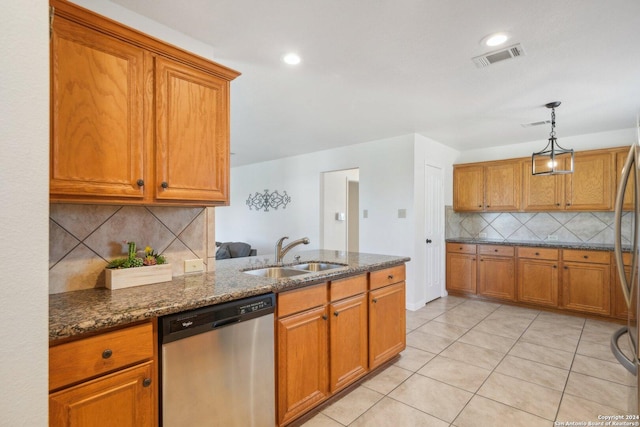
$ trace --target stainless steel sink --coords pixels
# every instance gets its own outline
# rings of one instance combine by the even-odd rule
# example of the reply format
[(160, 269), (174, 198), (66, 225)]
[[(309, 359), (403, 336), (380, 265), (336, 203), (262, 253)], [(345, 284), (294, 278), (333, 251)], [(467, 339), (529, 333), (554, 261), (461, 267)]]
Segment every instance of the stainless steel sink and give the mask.
[(301, 270), (305, 270), (311, 272), (316, 272), (330, 270), (345, 267), (347, 265), (331, 263), (315, 262), (307, 262), (309, 263), (304, 263), (290, 266), (292, 268)]
[(265, 268), (250, 270), (245, 270), (244, 273), (262, 277), (273, 278), (285, 278), (305, 274), (310, 272), (306, 270), (295, 269), (286, 267), (269, 267)]

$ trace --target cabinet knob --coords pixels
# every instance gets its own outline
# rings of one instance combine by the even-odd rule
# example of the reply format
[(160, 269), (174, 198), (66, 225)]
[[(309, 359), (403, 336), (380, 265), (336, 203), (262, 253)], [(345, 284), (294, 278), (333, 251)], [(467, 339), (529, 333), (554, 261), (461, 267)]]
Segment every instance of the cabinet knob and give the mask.
[(150, 386), (152, 382), (151, 378), (145, 378), (142, 383), (144, 387), (148, 387)]
[(388, 279), (391, 280), (395, 277), (392, 275), (388, 275)]
[(335, 317), (338, 317), (339, 313), (340, 312), (336, 311), (333, 313)]
[(584, 259), (588, 259), (588, 255), (584, 255), (583, 257)]
[(138, 179), (136, 183), (138, 186), (143, 187), (144, 185), (144, 180), (142, 179)]
[(566, 270), (568, 270), (568, 267), (566, 266), (562, 267)]
[(161, 186), (163, 189), (167, 189), (169, 186), (167, 182), (163, 181), (161, 184)]
[(566, 203), (566, 206), (571, 206), (571, 203)]
[(486, 208), (490, 208), (490, 205), (486, 205)]
[(374, 303), (377, 303), (378, 302), (377, 298), (376, 298), (372, 299), (373, 304)]
[(478, 205), (479, 208), (482, 208), (482, 205)]
[(553, 268), (556, 269), (557, 269), (557, 265), (553, 265)]
[(113, 353), (111, 349), (105, 349), (102, 353), (102, 358), (105, 359), (109, 359), (112, 355)]
[(561, 204), (560, 203), (556, 203), (556, 206), (560, 206)]
[(485, 261), (483, 260), (485, 259), (480, 259), (481, 262)]
[(322, 319), (325, 320), (329, 319), (328, 318), (327, 315), (322, 315)]
[(426, 243), (428, 244), (432, 243), (432, 240), (430, 239), (426, 239)]
[(498, 252), (498, 249), (494, 249), (494, 252)]
[(539, 252), (535, 252), (535, 255), (538, 256), (540, 255)]

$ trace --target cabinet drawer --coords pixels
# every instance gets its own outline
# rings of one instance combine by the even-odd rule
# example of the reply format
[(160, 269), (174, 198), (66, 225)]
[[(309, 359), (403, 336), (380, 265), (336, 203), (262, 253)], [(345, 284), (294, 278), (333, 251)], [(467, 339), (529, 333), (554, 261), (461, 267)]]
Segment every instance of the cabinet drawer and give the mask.
[(478, 245), (478, 253), (484, 255), (510, 256), (514, 256), (514, 247), (510, 246), (494, 245)]
[(563, 250), (563, 261), (584, 262), (606, 264), (610, 263), (610, 252), (606, 251), (577, 250)]
[(558, 260), (559, 253), (559, 249), (551, 249), (531, 247), (518, 247), (518, 257), (521, 258), (541, 259), (548, 260)]
[(370, 275), (370, 282), (369, 280), (370, 289), (375, 289), (383, 287), (392, 284), (404, 281), (405, 279), (405, 266), (403, 263), (402, 265), (381, 270), (371, 272)]
[(447, 243), (447, 244), (446, 248), (447, 252), (457, 253), (474, 254), (476, 253), (476, 245), (474, 244), (451, 243)]
[(312, 286), (284, 292), (277, 294), (277, 303), (276, 307), (277, 311), (277, 317), (282, 317), (326, 304), (328, 302), (327, 293), (327, 283), (323, 283), (321, 284)]
[(145, 360), (152, 359), (154, 354), (154, 345), (153, 328), (151, 323), (143, 324), (51, 347), (49, 351), (49, 389), (52, 390), (112, 371)]
[(362, 293), (366, 292), (367, 288), (367, 283), (366, 274), (364, 274), (359, 276), (346, 278), (341, 280), (331, 281), (330, 286), (330, 301), (335, 301)]

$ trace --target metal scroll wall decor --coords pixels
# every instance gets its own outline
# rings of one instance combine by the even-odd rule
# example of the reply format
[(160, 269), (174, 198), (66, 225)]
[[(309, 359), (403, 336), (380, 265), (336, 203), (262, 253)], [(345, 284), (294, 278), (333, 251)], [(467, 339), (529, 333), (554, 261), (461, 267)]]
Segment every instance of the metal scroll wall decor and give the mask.
[(263, 193), (256, 192), (254, 196), (250, 194), (246, 202), (246, 203), (251, 211), (254, 207), (256, 211), (262, 209), (266, 212), (271, 208), (276, 210), (281, 206), (284, 210), (287, 204), (291, 202), (291, 198), (285, 190), (281, 195), (277, 190), (270, 193), (265, 189)]

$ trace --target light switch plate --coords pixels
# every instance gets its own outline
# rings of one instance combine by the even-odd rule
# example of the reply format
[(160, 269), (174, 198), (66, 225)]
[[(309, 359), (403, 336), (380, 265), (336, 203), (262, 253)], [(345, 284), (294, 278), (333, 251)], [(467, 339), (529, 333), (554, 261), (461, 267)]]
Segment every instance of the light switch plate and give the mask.
[(365, 209), (363, 211), (363, 218), (368, 218), (368, 211), (369, 210)]
[(406, 218), (406, 209), (398, 209), (398, 218)]
[(184, 263), (184, 272), (187, 273), (197, 272), (201, 272), (204, 270), (203, 261), (202, 259), (194, 259), (190, 260), (185, 260)]

